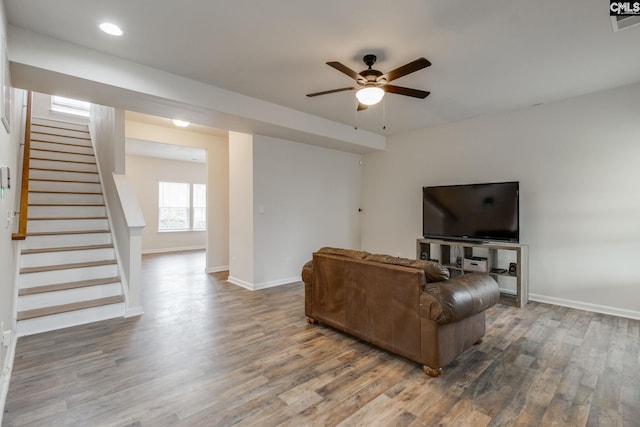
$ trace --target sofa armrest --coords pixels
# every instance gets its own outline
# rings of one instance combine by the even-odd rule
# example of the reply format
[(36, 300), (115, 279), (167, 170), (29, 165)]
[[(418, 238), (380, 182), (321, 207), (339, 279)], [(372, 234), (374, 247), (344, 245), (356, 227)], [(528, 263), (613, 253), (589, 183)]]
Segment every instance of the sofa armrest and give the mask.
[(482, 273), (473, 273), (458, 276), (452, 279), (427, 284), (420, 298), (421, 316), (435, 321), (439, 324), (453, 323), (472, 316), (485, 310), (497, 303), (500, 295), (498, 284), (490, 275)]
[(311, 316), (312, 310), (312, 298), (313, 272), (313, 261), (308, 261), (302, 268), (301, 276), (303, 281), (305, 285), (305, 316)]

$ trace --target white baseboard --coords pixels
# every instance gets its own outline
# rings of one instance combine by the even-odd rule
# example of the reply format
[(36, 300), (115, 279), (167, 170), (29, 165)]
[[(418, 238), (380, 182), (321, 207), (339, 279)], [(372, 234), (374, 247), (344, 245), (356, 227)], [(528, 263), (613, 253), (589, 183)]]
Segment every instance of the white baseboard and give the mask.
[(143, 254), (152, 254), (169, 253), (174, 252), (191, 251), (195, 251), (204, 250), (207, 248), (204, 246), (195, 246), (191, 247), (183, 247), (156, 249), (149, 249), (140, 251)]
[(552, 297), (536, 294), (529, 293), (529, 300), (544, 303), (556, 305), (593, 312), (638, 320), (640, 320), (640, 312), (638, 311), (623, 309), (607, 306), (576, 301)]
[(243, 280), (230, 276), (229, 276), (227, 280), (228, 282), (233, 284), (244, 288), (250, 290), (255, 290), (254, 286), (253, 284)]
[(263, 282), (255, 285), (255, 289), (257, 290), (270, 288), (298, 282), (302, 280), (300, 276), (285, 278), (271, 281), (267, 282)]
[(260, 290), (302, 281), (299, 276), (288, 278), (280, 279), (272, 281), (253, 284), (243, 280), (230, 276), (226, 280), (231, 283), (242, 287), (249, 290)]
[(215, 273), (227, 271), (229, 270), (229, 266), (220, 266), (218, 267), (210, 267), (205, 269), (205, 272), (208, 273)]
[(143, 307), (139, 306), (137, 307), (126, 307), (125, 309), (125, 313), (123, 317), (127, 318), (140, 316), (144, 314), (144, 312)]
[(15, 353), (17, 338), (14, 333), (12, 335), (10, 344), (0, 374), (0, 425), (2, 425), (2, 420), (7, 396), (11, 377)]

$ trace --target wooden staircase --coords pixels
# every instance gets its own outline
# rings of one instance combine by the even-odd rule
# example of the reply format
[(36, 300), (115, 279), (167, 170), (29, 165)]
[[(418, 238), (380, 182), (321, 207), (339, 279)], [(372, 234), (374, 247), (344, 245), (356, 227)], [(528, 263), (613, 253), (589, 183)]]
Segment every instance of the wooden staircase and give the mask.
[(18, 301), (18, 335), (22, 336), (117, 317), (124, 316), (124, 296), (94, 153), (87, 125), (81, 125), (33, 117), (31, 123), (27, 233), (21, 249)]

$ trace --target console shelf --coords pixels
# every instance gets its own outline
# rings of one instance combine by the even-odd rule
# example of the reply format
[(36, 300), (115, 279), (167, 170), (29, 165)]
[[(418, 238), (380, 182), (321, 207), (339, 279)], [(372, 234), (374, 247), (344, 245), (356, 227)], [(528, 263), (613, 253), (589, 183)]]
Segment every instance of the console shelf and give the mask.
[(439, 262), (449, 269), (451, 277), (476, 271), (485, 271), (495, 278), (501, 288), (501, 302), (507, 304), (514, 305), (520, 308), (528, 302), (528, 257), (526, 245), (505, 243), (474, 243), (425, 238), (419, 238), (416, 243), (418, 259), (433, 260)]

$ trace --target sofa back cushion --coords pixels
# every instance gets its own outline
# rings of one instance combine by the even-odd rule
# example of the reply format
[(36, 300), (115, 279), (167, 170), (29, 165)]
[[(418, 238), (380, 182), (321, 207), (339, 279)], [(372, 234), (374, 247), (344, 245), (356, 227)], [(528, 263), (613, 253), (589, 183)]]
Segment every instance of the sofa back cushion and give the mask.
[(359, 251), (348, 249), (329, 247), (323, 247), (316, 252), (319, 253), (335, 255), (358, 259), (364, 259), (371, 254), (364, 251)]
[(365, 258), (368, 261), (377, 262), (387, 264), (400, 265), (422, 269), (425, 274), (427, 282), (436, 282), (450, 279), (449, 270), (441, 264), (432, 261), (420, 260), (415, 260), (379, 254), (373, 254), (375, 255), (370, 255)]

